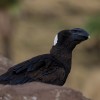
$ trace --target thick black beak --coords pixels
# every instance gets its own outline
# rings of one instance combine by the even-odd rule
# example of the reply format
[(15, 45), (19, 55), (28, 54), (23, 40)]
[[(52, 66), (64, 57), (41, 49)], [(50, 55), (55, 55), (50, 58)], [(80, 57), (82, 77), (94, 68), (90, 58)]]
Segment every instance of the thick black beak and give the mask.
[(89, 38), (90, 38), (89, 34), (87, 34), (89, 33), (84, 30), (79, 28), (75, 28), (69, 31), (72, 33), (72, 38), (75, 42), (76, 41), (80, 42), (88, 39)]

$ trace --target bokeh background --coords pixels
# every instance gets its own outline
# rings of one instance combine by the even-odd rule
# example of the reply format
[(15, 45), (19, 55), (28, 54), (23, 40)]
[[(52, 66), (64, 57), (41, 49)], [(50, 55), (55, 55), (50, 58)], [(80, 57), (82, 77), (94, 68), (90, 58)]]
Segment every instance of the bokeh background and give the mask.
[(73, 52), (73, 58), (72, 69), (68, 79), (65, 85), (63, 86), (67, 87), (70, 87), (79, 91), (80, 91), (86, 96), (93, 99), (94, 100), (100, 100), (100, 0), (0, 0), (0, 55), (4, 55), (6, 57), (10, 59), (16, 64), (35, 56), (41, 54), (48, 53), (52, 46), (55, 35), (60, 31), (64, 29), (66, 29), (78, 27), (86, 29), (90, 34), (91, 38), (85, 42), (80, 44), (76, 48)]

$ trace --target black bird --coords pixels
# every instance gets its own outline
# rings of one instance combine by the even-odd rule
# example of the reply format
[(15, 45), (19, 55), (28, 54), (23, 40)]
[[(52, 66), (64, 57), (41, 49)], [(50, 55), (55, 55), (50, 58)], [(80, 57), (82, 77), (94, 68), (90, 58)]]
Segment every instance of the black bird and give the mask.
[(64, 30), (58, 33), (55, 38), (54, 40), (54, 44), (52, 48), (51, 49), (49, 54), (45, 54), (37, 56), (21, 63), (14, 66), (10, 68), (7, 72), (0, 76), (0, 84), (9, 84), (13, 85), (22, 84), (33, 81), (46, 83), (56, 85), (60, 85), (60, 86), (64, 85), (65, 82), (67, 78), (69, 73), (70, 73), (71, 68), (72, 52), (76, 45), (83, 41), (88, 39), (89, 38), (89, 34), (84, 30), (79, 28), (73, 28), (75, 29), (68, 30)]

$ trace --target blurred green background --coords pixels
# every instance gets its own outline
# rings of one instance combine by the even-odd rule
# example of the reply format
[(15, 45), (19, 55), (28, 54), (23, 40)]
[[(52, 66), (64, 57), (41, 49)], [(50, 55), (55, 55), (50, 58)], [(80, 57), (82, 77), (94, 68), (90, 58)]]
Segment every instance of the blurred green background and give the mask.
[(50, 1), (45, 0), (39, 1), (41, 0), (0, 0), (0, 54), (5, 56), (10, 59), (16, 64), (30, 58), (41, 54), (48, 53), (51, 48), (53, 44), (53, 40), (56, 34), (60, 31), (64, 29), (79, 27), (86, 29), (90, 34), (91, 38), (85, 42), (77, 46), (75, 50), (73, 52), (73, 60), (72, 69), (68, 79), (65, 85), (65, 87), (70, 87), (83, 92), (84, 95), (95, 100), (100, 100), (100, 0), (73, 0), (48, 0)]

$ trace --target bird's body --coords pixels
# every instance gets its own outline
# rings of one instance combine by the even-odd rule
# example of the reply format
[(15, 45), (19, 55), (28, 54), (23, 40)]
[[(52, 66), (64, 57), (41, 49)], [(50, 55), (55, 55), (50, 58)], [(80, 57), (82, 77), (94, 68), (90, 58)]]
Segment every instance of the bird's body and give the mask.
[[(29, 82), (35, 81), (40, 82), (56, 85), (58, 85), (62, 86), (65, 82), (71, 69), (72, 49), (73, 50), (77, 44), (81, 42), (83, 38), (81, 40), (79, 39), (75, 39), (75, 42), (69, 40), (71, 39), (68, 39), (73, 37), (69, 35), (72, 34), (69, 30), (65, 30), (58, 33), (58, 38), (56, 35), (56, 43), (55, 41), (54, 45), (50, 51), (50, 53), (48, 54), (44, 54), (30, 59), (21, 63), (10, 68), (7, 72), (0, 76), (0, 84), (12, 84), (10, 85), (23, 84)], [(87, 36), (88, 34), (87, 33), (83, 40), (86, 40), (88, 36)]]
[[(11, 84), (13, 85), (18, 84), (22, 84), (28, 82), (34, 81), (47, 83), (52, 84), (63, 85), (65, 82), (68, 75), (70, 71), (71, 58), (67, 58), (70, 59), (64, 64), (62, 60), (62, 62), (58, 60), (63, 59), (58, 55), (56, 56), (51, 53), (52, 54), (44, 54), (30, 59), (21, 63), (10, 68), (7, 73), (6, 73), (1, 76), (0, 75), (0, 80), (3, 80), (0, 83), (3, 84)], [(59, 56), (59, 59), (57, 59), (57, 56)], [(62, 52), (64, 53), (63, 50)], [(67, 59), (65, 60), (67, 61)], [(52, 50), (51, 51), (52, 53)]]

